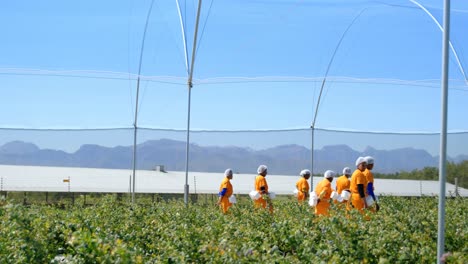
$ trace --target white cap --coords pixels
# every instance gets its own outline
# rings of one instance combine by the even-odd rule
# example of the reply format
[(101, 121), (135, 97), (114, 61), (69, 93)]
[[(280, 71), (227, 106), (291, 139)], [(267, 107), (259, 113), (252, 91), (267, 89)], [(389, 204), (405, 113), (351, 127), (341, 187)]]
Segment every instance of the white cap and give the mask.
[(355, 165), (357, 166), (355, 167), (360, 166), (358, 165), (364, 162), (365, 164), (366, 161), (364, 157), (359, 157), (356, 161)]
[(260, 165), (257, 170), (257, 173), (260, 174), (266, 171), (268, 170), (266, 169), (268, 169), (266, 165)]
[(309, 175), (311, 175), (311, 172), (309, 170), (305, 169), (300, 172), (300, 176)]
[(331, 178), (335, 177), (336, 173), (335, 172), (331, 170), (327, 170), (324, 174), (324, 178)]
[(370, 156), (366, 156), (365, 159), (368, 165), (369, 164), (374, 164), (374, 158)]
[(233, 174), (233, 173), (232, 169), (228, 168), (230, 169), (226, 169), (224, 173), (225, 176), (232, 176)]
[(345, 167), (343, 170), (343, 174), (346, 175), (351, 175), (352, 173), (351, 169), (349, 167)]

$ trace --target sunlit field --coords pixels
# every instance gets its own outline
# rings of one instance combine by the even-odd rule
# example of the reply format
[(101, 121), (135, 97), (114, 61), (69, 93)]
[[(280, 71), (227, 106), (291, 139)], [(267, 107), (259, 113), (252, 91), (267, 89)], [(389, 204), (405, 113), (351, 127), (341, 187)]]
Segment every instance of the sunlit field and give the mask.
[[(321, 261), (335, 263), (435, 263), (437, 249), (437, 197), (413, 198), (381, 197), (381, 211), (370, 214), (370, 221), (356, 213), (347, 214), (344, 210), (333, 205), (331, 217), (316, 217), (307, 206), (300, 206), (290, 197), (275, 200), (275, 213), (271, 215), (263, 210), (255, 211), (250, 200), (241, 196), (228, 215), (223, 215), (213, 203), (190, 204), (187, 208), (181, 200), (135, 205), (132, 210), (130, 204), (117, 201), (114, 196), (107, 196), (94, 206), (81, 206), (79, 201), (75, 206), (37, 205), (26, 206), (5, 201), (0, 209), (0, 263), (139, 263), (158, 262), (171, 263), (242, 262), (317, 263)], [(451, 263), (468, 263), (468, 200), (464, 198), (447, 199), (445, 251), (452, 253), (447, 260)]]

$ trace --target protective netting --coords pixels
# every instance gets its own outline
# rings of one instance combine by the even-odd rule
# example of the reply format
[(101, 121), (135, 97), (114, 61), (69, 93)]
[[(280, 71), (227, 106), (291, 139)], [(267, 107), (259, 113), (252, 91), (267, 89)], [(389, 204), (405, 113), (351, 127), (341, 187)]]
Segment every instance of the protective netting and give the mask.
[[(272, 173), (282, 175), (297, 175), (300, 170), (312, 167), (311, 160), (312, 129), (277, 130), (263, 131), (259, 130), (229, 131), (191, 131), (190, 136), (190, 148), (189, 167), (191, 171), (221, 172), (230, 167), (241, 173), (255, 173), (259, 164), (267, 163)], [(131, 169), (133, 153), (133, 129), (76, 130), (31, 130), (1, 129), (0, 134), (3, 141), (0, 145), (0, 163), (14, 165), (66, 166), (76, 167), (123, 169)], [(314, 172), (318, 174), (330, 169), (340, 172), (345, 166), (353, 168), (356, 157), (370, 155), (378, 161), (375, 172), (384, 173), (391, 173), (438, 166), (440, 134), (409, 134), (356, 132), (318, 129), (314, 130)], [(184, 171), (186, 159), (186, 130), (150, 129), (140, 128), (138, 132), (137, 153), (137, 169), (153, 169), (158, 165), (163, 165), (168, 171)], [(450, 162), (460, 162), (467, 159), (468, 133), (449, 133), (447, 153)]]
[[(231, 166), (243, 173), (253, 173), (259, 163), (268, 163), (274, 173), (296, 175), (301, 168), (311, 167), (312, 125), (314, 121), (314, 172), (319, 173), (327, 169), (341, 170), (343, 166), (352, 166), (357, 155), (374, 155), (379, 161), (378, 171), (386, 173), (438, 165), (441, 100), (440, 81), (442, 7), (439, 1), (344, 1), (214, 1), (203, 1), (198, 29), (190, 104), (190, 142), (199, 146), (191, 146), (189, 165), (191, 171), (221, 171)], [(137, 128), (137, 168), (146, 170), (162, 163), (169, 170), (185, 170), (185, 148), (189, 98), (187, 84), (192, 59), (198, 1), (86, 1), (74, 2), (49, 1), (38, 3), (26, 0), (27, 9), (16, 3), (1, 3), (0, 22), (5, 25), (2, 34), (6, 40), (1, 50), (0, 80), (2, 95), (0, 129), (0, 155), (2, 164), (68, 166), (128, 169), (132, 167), (134, 124)], [(448, 126), (448, 157), (456, 162), (466, 159), (468, 146), (468, 105), (466, 26), (468, 22), (468, 4), (457, 0), (452, 7)], [(137, 120), (135, 120), (137, 82), (139, 87)], [(38, 151), (43, 149), (58, 150), (45, 152)]]

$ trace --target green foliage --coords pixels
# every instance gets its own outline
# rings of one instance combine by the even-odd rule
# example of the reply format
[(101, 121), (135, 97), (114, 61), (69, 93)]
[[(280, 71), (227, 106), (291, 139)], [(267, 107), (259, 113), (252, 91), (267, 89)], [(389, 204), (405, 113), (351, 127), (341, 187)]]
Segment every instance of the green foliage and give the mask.
[[(414, 170), (410, 172), (400, 172), (389, 174), (374, 173), (376, 178), (397, 179), (427, 180), (439, 180), (439, 172), (438, 168), (434, 167), (426, 167), (420, 170)], [(455, 178), (458, 178), (458, 182), (459, 186), (464, 188), (468, 188), (468, 159), (459, 163), (448, 162), (446, 167), (447, 171), (447, 182), (454, 184), (455, 182)]]
[[(45, 205), (28, 207), (9, 203), (0, 208), (0, 263), (208, 263), (243, 263), (247, 262), (292, 263), (434, 263), (436, 258), (437, 230), (437, 197), (409, 198), (381, 197), (381, 212), (369, 214), (371, 220), (356, 212), (347, 213), (344, 209), (332, 203), (331, 217), (316, 217), (307, 205), (299, 205), (291, 198), (275, 200), (275, 211), (272, 215), (266, 210), (254, 210), (251, 200), (241, 197), (226, 216), (216, 206), (193, 204), (188, 206), (177, 200), (154, 203), (149, 206), (131, 206), (110, 196), (92, 207), (72, 206), (61, 208)], [(447, 199), (445, 251), (452, 253), (448, 260), (454, 263), (467, 263), (468, 249), (468, 200), (463, 198)]]

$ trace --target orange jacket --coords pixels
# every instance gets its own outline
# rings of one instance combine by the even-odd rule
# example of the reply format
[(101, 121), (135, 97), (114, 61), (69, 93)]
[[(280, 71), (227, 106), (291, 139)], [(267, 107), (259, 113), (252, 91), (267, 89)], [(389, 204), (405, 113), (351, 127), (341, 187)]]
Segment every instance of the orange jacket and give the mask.
[(339, 176), (336, 182), (336, 186), (337, 192), (339, 194), (341, 194), (343, 190), (344, 190), (350, 189), (350, 181), (346, 175)]
[(296, 187), (298, 191), (298, 197), (297, 195), (298, 201), (303, 201), (307, 198), (307, 194), (308, 194), (310, 189), (308, 181), (303, 177), (301, 177), (296, 183)]

